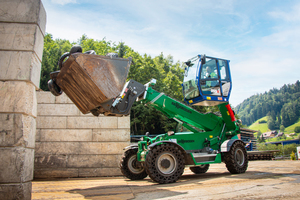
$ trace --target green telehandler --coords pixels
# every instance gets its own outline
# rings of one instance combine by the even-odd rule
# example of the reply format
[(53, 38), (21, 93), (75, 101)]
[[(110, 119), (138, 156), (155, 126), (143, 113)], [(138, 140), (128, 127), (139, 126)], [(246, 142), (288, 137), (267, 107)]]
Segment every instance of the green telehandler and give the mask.
[[(82, 53), (81, 47), (75, 46), (67, 53), (62, 56), (59, 62), (60, 71), (52, 72), (48, 84), (50, 91), (55, 95), (59, 95), (64, 91), (80, 110), (84, 114), (90, 112), (96, 116), (103, 114), (107, 116), (120, 116), (129, 114), (134, 101), (141, 101), (146, 105), (151, 106), (165, 114), (169, 118), (175, 120), (188, 131), (182, 132), (167, 131), (167, 133), (150, 137), (148, 133), (136, 144), (126, 147), (120, 165), (121, 172), (128, 178), (132, 180), (140, 180), (148, 176), (157, 183), (169, 183), (176, 182), (182, 175), (185, 167), (189, 167), (191, 171), (197, 174), (205, 173), (209, 168), (210, 164), (224, 162), (229, 172), (235, 174), (243, 173), (247, 170), (248, 164), (247, 153), (244, 142), (237, 138), (241, 130), (240, 121), (235, 119), (234, 113), (228, 102), (230, 95), (232, 84), (229, 65), (229, 60), (211, 57), (203, 55), (198, 55), (186, 62), (185, 74), (182, 86), (185, 104), (154, 90), (156, 80), (152, 79), (149, 83), (144, 85), (133, 80), (126, 81), (127, 75), (131, 60), (120, 58), (113, 54), (102, 56), (95, 55), (92, 51)], [(207, 113), (203, 114), (190, 107), (189, 105), (210, 106), (218, 106), (220, 114)]]

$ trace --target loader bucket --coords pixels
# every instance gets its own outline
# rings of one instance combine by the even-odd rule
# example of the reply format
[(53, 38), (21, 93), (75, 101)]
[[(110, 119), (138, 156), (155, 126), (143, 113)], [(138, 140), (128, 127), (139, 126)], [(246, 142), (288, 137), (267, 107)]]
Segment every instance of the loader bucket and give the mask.
[(60, 88), (73, 102), (83, 114), (87, 114), (92, 110), (100, 106), (100, 104), (110, 100), (118, 96), (122, 90), (126, 81), (131, 62), (131, 58), (127, 59), (90, 54), (76, 53), (72, 53), (69, 57), (62, 65), (61, 70), (51, 74), (51, 77)]

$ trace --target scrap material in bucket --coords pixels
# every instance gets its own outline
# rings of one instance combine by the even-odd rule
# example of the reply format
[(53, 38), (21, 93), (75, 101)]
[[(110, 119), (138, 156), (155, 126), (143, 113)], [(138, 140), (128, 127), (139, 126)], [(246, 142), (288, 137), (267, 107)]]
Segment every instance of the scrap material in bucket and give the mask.
[(100, 104), (110, 100), (120, 94), (126, 81), (131, 62), (131, 58), (128, 59), (118, 58), (110, 56), (103, 56), (90, 54), (76, 53), (72, 53), (69, 57), (63, 64), (61, 70), (56, 72), (51, 73), (51, 79), (60, 87), (79, 109), (83, 114), (87, 114), (92, 110), (100, 107)]

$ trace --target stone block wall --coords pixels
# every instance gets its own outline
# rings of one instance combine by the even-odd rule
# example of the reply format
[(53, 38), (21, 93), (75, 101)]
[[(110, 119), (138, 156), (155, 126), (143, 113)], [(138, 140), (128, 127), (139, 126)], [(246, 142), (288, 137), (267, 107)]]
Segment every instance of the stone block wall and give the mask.
[(43, 49), (43, 42), (45, 33), (46, 19), (46, 13), (41, 0), (0, 0), (0, 199), (31, 199), (31, 193), (34, 165), (34, 155), (36, 126), (37, 108), (36, 91), (39, 87), (41, 64)]
[(96, 117), (90, 114), (84, 115), (78, 109), (65, 94), (58, 97), (53, 96), (50, 92), (42, 92), (37, 92), (37, 100), (38, 104), (37, 111), (37, 124), (35, 152), (34, 178), (72, 177), (116, 176), (121, 175), (120, 169), (118, 168), (121, 157), (123, 153), (123, 148), (129, 145), (130, 141), (130, 117), (110, 117), (102, 116)]

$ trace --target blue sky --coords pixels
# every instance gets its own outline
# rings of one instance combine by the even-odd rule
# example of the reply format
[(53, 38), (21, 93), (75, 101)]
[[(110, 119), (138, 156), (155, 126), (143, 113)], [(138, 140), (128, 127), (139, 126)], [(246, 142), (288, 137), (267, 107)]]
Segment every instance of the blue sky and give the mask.
[(300, 79), (300, 1), (296, 0), (186, 0), (153, 0), (149, 1), (135, 0), (92, 0), (42, 0), (47, 14), (46, 32), (52, 34), (54, 38), (67, 39), (76, 42), (84, 33), (90, 38), (98, 40), (106, 39), (117, 43), (121, 41), (141, 54), (145, 53), (154, 57), (163, 52), (165, 56), (172, 55), (175, 61), (184, 61), (198, 54), (205, 54), (210, 56), (223, 58), (231, 60), (231, 70), (233, 82), (233, 87), (230, 99), (230, 103), (235, 106), (254, 94), (263, 93), (273, 88), (279, 88), (284, 84), (291, 84)]

